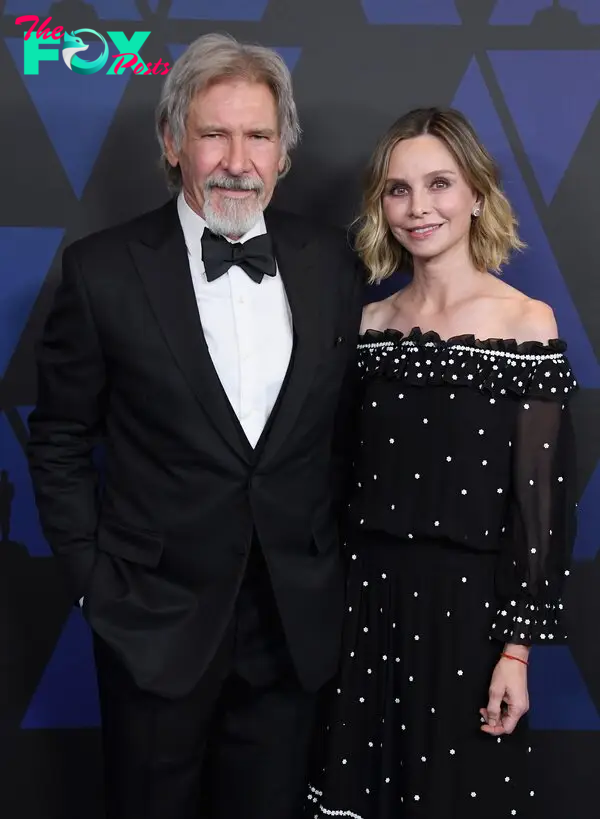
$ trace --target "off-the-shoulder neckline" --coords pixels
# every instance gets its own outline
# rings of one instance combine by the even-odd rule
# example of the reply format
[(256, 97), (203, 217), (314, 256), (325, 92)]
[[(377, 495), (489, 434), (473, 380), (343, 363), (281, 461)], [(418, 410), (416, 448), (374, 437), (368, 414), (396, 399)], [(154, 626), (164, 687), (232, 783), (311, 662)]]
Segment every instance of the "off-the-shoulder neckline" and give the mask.
[(465, 334), (457, 335), (444, 339), (434, 330), (423, 331), (420, 327), (414, 326), (408, 334), (394, 328), (387, 328), (382, 330), (368, 329), (359, 334), (359, 343), (366, 343), (378, 341), (411, 342), (421, 345), (431, 343), (441, 346), (454, 346), (458, 345), (471, 346), (480, 349), (486, 349), (527, 354), (543, 352), (561, 353), (567, 350), (566, 340), (559, 338), (549, 339), (547, 343), (537, 340), (518, 342), (513, 338), (498, 338), (478, 339), (472, 334)]

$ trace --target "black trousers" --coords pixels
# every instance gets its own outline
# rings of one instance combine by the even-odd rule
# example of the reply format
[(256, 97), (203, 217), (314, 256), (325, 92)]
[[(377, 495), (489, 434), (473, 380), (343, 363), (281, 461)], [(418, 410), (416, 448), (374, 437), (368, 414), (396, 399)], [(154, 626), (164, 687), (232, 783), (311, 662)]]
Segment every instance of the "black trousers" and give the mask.
[(131, 684), (115, 685), (115, 662), (99, 639), (95, 645), (103, 729), (106, 794), (106, 819), (298, 819), (302, 814), (306, 785), (308, 756), (314, 722), (317, 695), (302, 689), (293, 669), (271, 588), (267, 570), (258, 548), (254, 546), (232, 621), (219, 651), (195, 690), (183, 698), (170, 700), (135, 689)]

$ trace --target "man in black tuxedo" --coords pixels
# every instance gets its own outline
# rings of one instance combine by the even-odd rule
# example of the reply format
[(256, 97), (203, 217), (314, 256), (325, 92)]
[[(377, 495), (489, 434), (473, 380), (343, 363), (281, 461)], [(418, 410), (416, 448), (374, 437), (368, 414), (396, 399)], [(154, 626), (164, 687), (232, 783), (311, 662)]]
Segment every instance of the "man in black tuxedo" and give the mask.
[[(336, 522), (337, 478), (336, 429), (344, 408), (339, 396), (352, 365), (361, 307), (362, 275), (344, 234), (267, 207), (278, 179), (286, 172), (299, 129), (288, 70), (276, 52), (210, 34), (195, 41), (169, 72), (157, 112), (157, 128), (170, 181), (180, 193), (161, 209), (71, 244), (63, 254), (63, 273), (38, 351), (38, 401), (30, 417), (29, 462), (44, 532), (93, 631), (103, 720), (108, 819), (291, 819), (300, 814), (306, 784), (308, 748), (318, 692), (336, 672), (343, 607), (343, 576)], [(102, 442), (106, 458), (101, 481), (93, 462), (94, 448)]]

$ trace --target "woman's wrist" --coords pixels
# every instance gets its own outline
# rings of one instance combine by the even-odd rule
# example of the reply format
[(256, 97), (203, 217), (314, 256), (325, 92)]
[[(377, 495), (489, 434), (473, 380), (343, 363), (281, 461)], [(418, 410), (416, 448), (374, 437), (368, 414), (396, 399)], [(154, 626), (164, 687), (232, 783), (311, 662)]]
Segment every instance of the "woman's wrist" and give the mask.
[(523, 645), (507, 643), (504, 647), (503, 652), (504, 653), (519, 657), (521, 659), (527, 661), (529, 658), (530, 647)]
[(500, 658), (514, 663), (515, 662), (526, 666), (528, 665), (529, 647), (515, 644), (509, 644), (506, 644)]

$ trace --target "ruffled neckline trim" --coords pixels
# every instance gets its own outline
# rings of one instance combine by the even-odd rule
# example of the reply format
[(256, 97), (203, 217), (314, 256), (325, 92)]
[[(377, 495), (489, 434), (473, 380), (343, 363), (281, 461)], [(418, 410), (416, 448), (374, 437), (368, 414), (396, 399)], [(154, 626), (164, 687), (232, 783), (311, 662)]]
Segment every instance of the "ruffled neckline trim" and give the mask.
[(415, 326), (406, 334), (399, 330), (391, 328), (383, 330), (368, 329), (363, 333), (359, 335), (359, 344), (387, 341), (391, 341), (395, 343), (405, 342), (411, 342), (419, 346), (430, 344), (440, 347), (466, 346), (493, 352), (507, 352), (517, 354), (536, 355), (564, 353), (567, 349), (567, 342), (560, 338), (550, 339), (547, 344), (536, 340), (520, 342), (510, 338), (490, 338), (483, 340), (478, 339), (472, 334), (463, 334), (444, 339), (434, 330), (423, 331), (420, 327)]
[(496, 339), (478, 340), (471, 334), (462, 334), (444, 341), (436, 331), (423, 332), (416, 326), (407, 335), (396, 329), (368, 330), (359, 336), (358, 353), (358, 368), (362, 378), (370, 379), (380, 377), (419, 387), (448, 385), (454, 387), (470, 387), (500, 398), (512, 395), (538, 397), (556, 401), (567, 399), (578, 387), (570, 364), (564, 354), (567, 346), (564, 340), (556, 338), (544, 343), (537, 341), (517, 342), (513, 339)]

